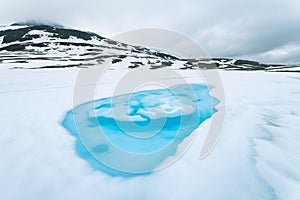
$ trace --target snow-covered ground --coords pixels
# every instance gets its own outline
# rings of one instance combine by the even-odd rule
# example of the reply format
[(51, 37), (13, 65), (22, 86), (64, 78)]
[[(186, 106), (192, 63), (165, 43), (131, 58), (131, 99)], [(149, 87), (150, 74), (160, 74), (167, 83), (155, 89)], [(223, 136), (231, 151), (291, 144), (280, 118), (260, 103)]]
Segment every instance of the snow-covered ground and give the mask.
[[(91, 200), (117, 200), (121, 199), (132, 200), (144, 200), (185, 199), (193, 200), (212, 199), (263, 199), (300, 200), (300, 192), (300, 75), (295, 73), (238, 72), (220, 71), (226, 95), (226, 116), (221, 138), (209, 156), (202, 160), (199, 159), (200, 146), (209, 127), (210, 121), (206, 121), (198, 128), (195, 140), (183, 157), (167, 168), (148, 175), (129, 178), (112, 177), (102, 172), (93, 170), (87, 161), (80, 158), (75, 151), (75, 138), (60, 125), (67, 111), (72, 109), (74, 87), (79, 69), (72, 68), (60, 69), (25, 70), (0, 68), (0, 75), (0, 183), (0, 199), (11, 200), (39, 200), (65, 200), (69, 199), (78, 200), (86, 199)], [(97, 97), (111, 96), (111, 88), (116, 82), (118, 78), (116, 70), (110, 70), (111, 76), (107, 78), (102, 88), (108, 88)], [(201, 83), (194, 75), (193, 71), (184, 71), (190, 82)], [(119, 69), (124, 73), (129, 69)]]

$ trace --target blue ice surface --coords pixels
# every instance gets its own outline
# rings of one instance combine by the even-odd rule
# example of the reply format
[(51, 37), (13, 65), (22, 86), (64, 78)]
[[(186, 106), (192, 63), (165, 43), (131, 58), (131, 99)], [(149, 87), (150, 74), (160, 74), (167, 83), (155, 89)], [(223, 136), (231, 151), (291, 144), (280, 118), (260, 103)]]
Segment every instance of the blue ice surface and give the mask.
[(288, 78), (299, 80), (300, 80), (300, 76), (288, 76)]
[(88, 161), (93, 168), (112, 176), (132, 177), (134, 176), (150, 174), (162, 163), (169, 157), (175, 155), (179, 144), (187, 137), (204, 121), (209, 118), (217, 111), (214, 106), (220, 102), (209, 94), (210, 88), (207, 86), (199, 84), (181, 84), (169, 88), (153, 90), (141, 91), (129, 94), (100, 99), (82, 104), (67, 112), (62, 124), (76, 139), (76, 151), (78, 156)]

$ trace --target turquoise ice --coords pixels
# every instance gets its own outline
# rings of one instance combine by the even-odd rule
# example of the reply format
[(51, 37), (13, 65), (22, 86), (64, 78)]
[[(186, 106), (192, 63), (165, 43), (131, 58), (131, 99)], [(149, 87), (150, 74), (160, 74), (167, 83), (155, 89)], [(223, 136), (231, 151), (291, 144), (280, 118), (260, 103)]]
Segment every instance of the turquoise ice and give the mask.
[(76, 107), (68, 112), (62, 124), (72, 135), (76, 137), (76, 151), (79, 156), (89, 162), (93, 168), (104, 172), (112, 176), (125, 176), (127, 177), (146, 174), (150, 173), (162, 166), (162, 164), (166, 162), (167, 158), (176, 157), (178, 146), (187, 137), (204, 121), (212, 116), (216, 111), (215, 106), (219, 101), (209, 94), (210, 88), (204, 85), (196, 84), (183, 84), (164, 89), (149, 90), (101, 99), (85, 103)]

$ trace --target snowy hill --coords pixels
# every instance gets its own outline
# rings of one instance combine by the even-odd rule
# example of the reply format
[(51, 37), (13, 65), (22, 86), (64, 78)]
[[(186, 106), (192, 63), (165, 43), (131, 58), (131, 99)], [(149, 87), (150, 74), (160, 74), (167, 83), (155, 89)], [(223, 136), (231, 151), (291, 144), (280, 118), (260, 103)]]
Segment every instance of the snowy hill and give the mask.
[(223, 58), (201, 59), (180, 59), (172, 55), (143, 47), (129, 45), (115, 41), (99, 36), (98, 34), (71, 29), (56, 25), (50, 25), (28, 24), (17, 23), (10, 26), (4, 26), (0, 27), (0, 63), (9, 68), (56, 68), (77, 67), (81, 68), (104, 63), (110, 63), (113, 65), (117, 63), (124, 62), (122, 66), (128, 68), (147, 67), (154, 69), (165, 67), (170, 67), (180, 69), (191, 69), (198, 68), (205, 69), (218, 68), (228, 70), (253, 70), (276, 71), (293, 71), (300, 72), (300, 66), (271, 65), (263, 64), (258, 62), (245, 60), (238, 60)]
[[(94, 33), (86, 32), (47, 25), (20, 26), (19, 24), (0, 28), (0, 52), (1, 62), (12, 68), (49, 68), (72, 67), (82, 67), (101, 64), (107, 61), (114, 63), (119, 62), (128, 57), (141, 58), (145, 58), (163, 62), (165, 60), (176, 60), (176, 57), (141, 47), (136, 47), (107, 39), (100, 36)], [(133, 63), (133, 68), (139, 64), (137, 63)]]

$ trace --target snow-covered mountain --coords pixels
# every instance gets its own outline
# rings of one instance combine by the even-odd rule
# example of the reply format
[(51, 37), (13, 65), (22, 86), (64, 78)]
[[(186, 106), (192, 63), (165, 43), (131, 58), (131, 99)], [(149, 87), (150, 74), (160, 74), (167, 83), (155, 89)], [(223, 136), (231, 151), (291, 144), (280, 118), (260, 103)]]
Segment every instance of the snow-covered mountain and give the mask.
[[(24, 25), (14, 24), (10, 26), (1, 27), (0, 32), (0, 62), (6, 64), (12, 68), (49, 68), (72, 67), (82, 67), (101, 64), (107, 61), (114, 63), (120, 62), (127, 57), (131, 57), (137, 59), (141, 59), (145, 58), (161, 64), (166, 60), (177, 60), (176, 57), (141, 47), (135, 47), (108, 39), (100, 36), (94, 33), (84, 32), (78, 30), (68, 29), (56, 26), (46, 25)], [(137, 67), (140, 63), (133, 63), (132, 67)]]
[(127, 68), (147, 67), (154, 69), (165, 67), (169, 67), (179, 69), (192, 69), (197, 68), (206, 69), (217, 68), (229, 70), (254, 70), (277, 71), (300, 71), (300, 66), (268, 65), (253, 61), (222, 58), (202, 59), (180, 59), (172, 55), (143, 47), (129, 45), (102, 37), (94, 33), (65, 28), (57, 25), (46, 25), (17, 23), (9, 26), (4, 26), (0, 27), (0, 63), (9, 68), (54, 68), (77, 67), (81, 68), (104, 63), (112, 64), (111, 68), (117, 63), (124, 62), (124, 65), (117, 65)]

